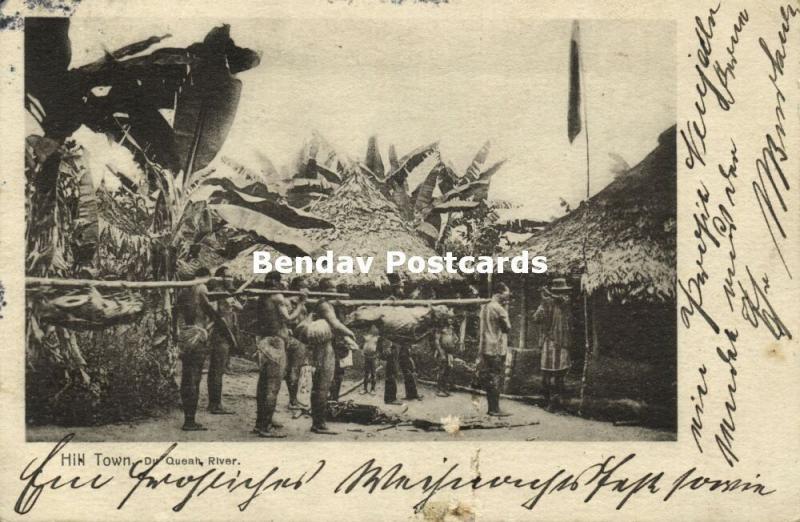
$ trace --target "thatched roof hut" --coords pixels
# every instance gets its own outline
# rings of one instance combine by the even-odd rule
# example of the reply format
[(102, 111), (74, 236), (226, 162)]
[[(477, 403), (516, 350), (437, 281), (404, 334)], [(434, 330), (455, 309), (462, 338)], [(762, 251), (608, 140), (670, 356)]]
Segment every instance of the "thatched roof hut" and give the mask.
[[(331, 250), (334, 256), (371, 256), (375, 259), (369, 274), (333, 274), (334, 283), (350, 287), (383, 287), (389, 284), (386, 272), (386, 251), (400, 251), (409, 256), (422, 256), (426, 258), (437, 254), (415, 232), (412, 224), (403, 219), (396, 205), (387, 199), (371, 179), (362, 172), (355, 172), (327, 199), (317, 201), (310, 206), (309, 211), (334, 223), (335, 229), (306, 231), (305, 235), (321, 250)], [(398, 273), (400, 279), (414, 283), (425, 282), (439, 284), (459, 280), (459, 276), (445, 273), (439, 274), (422, 273), (416, 274), (404, 271)], [(312, 285), (320, 276), (313, 273), (310, 279)]]
[(548, 264), (548, 273), (552, 275), (581, 275), (584, 269), (584, 240), (586, 249), (586, 273), (583, 279), (583, 288), (590, 294), (600, 290), (612, 297), (658, 301), (675, 299), (676, 273), (676, 154), (675, 126), (660, 134), (658, 146), (637, 165), (620, 175), (606, 187), (569, 214), (555, 221), (521, 245), (514, 248), (514, 252), (527, 250), (533, 255), (546, 255)]
[(253, 277), (260, 278), (253, 271), (253, 252), (258, 251), (269, 252), (272, 258), (276, 257), (283, 254), (270, 245), (262, 244), (257, 244), (247, 248), (242, 251), (233, 259), (217, 265), (217, 267), (228, 267), (228, 275), (242, 280), (246, 280)]

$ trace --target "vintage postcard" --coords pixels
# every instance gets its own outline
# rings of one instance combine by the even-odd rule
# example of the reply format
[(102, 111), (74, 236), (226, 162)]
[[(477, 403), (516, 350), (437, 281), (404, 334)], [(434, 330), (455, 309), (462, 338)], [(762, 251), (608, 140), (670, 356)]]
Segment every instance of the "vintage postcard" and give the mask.
[(554, 520), (799, 520), (800, 407), (799, 360), (800, 195), (800, 5), (797, 1), (547, 2), (464, 0), (367, 0), (114, 2), (110, 0), (8, 0), (0, 3), (0, 242), (1, 387), (0, 520)]

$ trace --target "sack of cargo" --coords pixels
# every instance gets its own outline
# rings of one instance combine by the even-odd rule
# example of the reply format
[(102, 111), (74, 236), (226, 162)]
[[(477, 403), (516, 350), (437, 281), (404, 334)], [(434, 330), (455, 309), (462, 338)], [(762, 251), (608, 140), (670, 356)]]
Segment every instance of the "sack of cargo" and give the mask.
[(117, 292), (102, 295), (94, 288), (70, 290), (66, 295), (57, 295), (54, 291), (38, 295), (36, 303), (36, 309), (38, 316), (42, 322), (76, 330), (99, 330), (114, 325), (131, 322), (141, 317), (144, 311), (144, 299), (137, 293), (127, 291)]
[(310, 315), (296, 327), (295, 332), (300, 341), (310, 346), (318, 346), (330, 342), (333, 338), (333, 333), (330, 326), (326, 320), (322, 319), (314, 319)]
[(179, 329), (178, 336), (178, 343), (180, 350), (182, 356), (206, 356), (209, 350), (209, 335), (207, 330), (200, 326), (196, 325), (185, 325)]
[(381, 335), (386, 337), (406, 340), (416, 338), (428, 332), (431, 328), (446, 323), (453, 314), (446, 306), (432, 306), (407, 307), (393, 306), (375, 306), (361, 307), (350, 314), (347, 319), (347, 324), (356, 328), (366, 328), (374, 324), (379, 324)]

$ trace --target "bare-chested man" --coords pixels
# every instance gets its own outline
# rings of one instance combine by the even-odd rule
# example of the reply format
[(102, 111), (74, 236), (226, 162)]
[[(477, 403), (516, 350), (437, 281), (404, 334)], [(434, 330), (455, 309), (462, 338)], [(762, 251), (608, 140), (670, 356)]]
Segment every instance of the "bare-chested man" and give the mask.
[[(260, 369), (256, 395), (257, 409), (256, 424), (253, 431), (261, 437), (268, 438), (282, 438), (286, 435), (276, 432), (275, 428), (282, 427), (273, 421), (278, 395), (286, 368), (286, 347), (290, 339), (289, 324), (300, 316), (304, 310), (305, 295), (303, 295), (294, 309), (290, 311), (290, 303), (282, 293), (260, 297), (258, 305), (259, 311), (259, 337), (257, 343), (257, 352)], [(270, 272), (265, 277), (266, 288), (284, 290), (280, 273)]]
[[(227, 325), (217, 310), (208, 299), (208, 290), (205, 284), (199, 284), (179, 291), (176, 302), (176, 310), (180, 327), (178, 337), (182, 363), (181, 396), (184, 413), (183, 431), (202, 431), (207, 429), (195, 420), (199, 395), (199, 389), (204, 362), (209, 352), (209, 335), (213, 329), (235, 348), (236, 341)], [(199, 268), (195, 274), (196, 278), (208, 277), (210, 273), (207, 268)]]
[[(286, 347), (287, 361), (284, 377), (289, 395), (289, 410), (301, 410), (309, 406), (298, 399), (298, 394), (301, 374), (303, 365), (308, 365), (305, 345), (293, 334), (289, 339)], [(289, 298), (289, 302), (292, 307), (297, 306), (302, 307), (298, 317), (290, 325), (293, 329), (306, 317), (307, 313), (306, 306), (301, 296), (294, 296)], [(300, 276), (294, 278), (289, 286), (290, 290), (297, 291), (301, 291), (308, 288), (308, 283), (304, 277)]]
[[(226, 335), (218, 328), (214, 328), (210, 337), (210, 359), (207, 377), (208, 397), (208, 409), (211, 414), (219, 415), (224, 414), (233, 414), (233, 412), (223, 407), (222, 402), (223, 379), (229, 356), (230, 350), (233, 346), (229, 345)], [(215, 299), (212, 303), (226, 323), (232, 334), (235, 330), (236, 312), (240, 312), (244, 308), (234, 297)], [(234, 290), (232, 280), (228, 274), (226, 267), (221, 267), (215, 272), (214, 276), (225, 280), (215, 282), (211, 290), (230, 292)]]
[[(327, 428), (326, 419), (328, 398), (336, 366), (336, 356), (333, 345), (334, 337), (340, 336), (351, 340), (350, 346), (357, 348), (354, 333), (337, 318), (334, 303), (324, 298), (319, 300), (311, 310), (311, 317), (298, 327), (298, 333), (309, 349), (313, 350), (313, 363), (315, 367), (312, 383), (311, 405), (312, 413), (312, 433), (334, 435), (337, 433)], [(319, 291), (328, 292), (335, 290), (330, 280), (325, 279), (320, 282)]]

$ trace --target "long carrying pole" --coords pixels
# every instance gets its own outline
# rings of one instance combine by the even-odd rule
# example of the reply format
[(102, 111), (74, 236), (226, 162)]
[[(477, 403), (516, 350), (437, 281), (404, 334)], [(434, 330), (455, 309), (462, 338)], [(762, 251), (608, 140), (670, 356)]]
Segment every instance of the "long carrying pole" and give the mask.
[[(348, 294), (329, 292), (315, 292), (311, 291), (306, 294), (311, 297), (329, 297), (336, 298), (335, 304), (346, 307), (374, 306), (413, 307), (443, 305), (455, 307), (477, 306), (489, 303), (490, 299), (481, 298), (469, 299), (401, 299), (397, 300), (377, 299), (350, 299)], [(209, 298), (214, 299), (236, 296), (249, 297), (259, 295), (280, 293), (286, 295), (298, 295), (302, 293), (298, 291), (270, 290), (248, 290), (238, 294), (223, 292), (209, 292)], [(318, 301), (310, 298), (308, 302), (312, 304)]]
[(76, 279), (62, 278), (35, 277), (27, 276), (26, 281), (26, 287), (37, 287), (42, 286), (75, 288), (86, 287), (105, 288), (128, 289), (148, 289), (185, 288), (207, 283), (211, 281), (224, 281), (224, 278), (215, 278), (211, 277), (182, 281), (143, 281), (109, 280)]
[[(46, 287), (79, 288), (87, 287), (117, 289), (170, 289), (191, 287), (211, 282), (222, 282), (228, 279), (223, 277), (209, 277), (183, 281), (136, 281), (114, 280), (69, 279), (38, 277), (26, 277), (26, 286), (31, 288)], [(299, 295), (305, 293), (300, 291), (275, 289), (248, 289), (231, 293), (225, 292), (208, 292), (211, 297), (228, 297), (241, 294), (262, 295), (278, 294), (291, 295)], [(310, 291), (306, 293), (311, 296), (339, 298), (350, 298), (349, 294), (337, 292), (318, 292)]]
[[(589, 337), (588, 293), (582, 288), (583, 298), (584, 326), (584, 338), (585, 342), (584, 351), (584, 357), (580, 389), (578, 415), (581, 416), (584, 403), (585, 391), (591, 353), (591, 347)], [(586, 201), (588, 202), (590, 195), (590, 159), (588, 115), (586, 99), (586, 88), (580, 88), (583, 109), (584, 129), (586, 152)], [(583, 246), (584, 276), (588, 270), (586, 248), (588, 237), (588, 232), (584, 230)], [(578, 59), (580, 74), (580, 78), (585, 87), (585, 77), (581, 53), (579, 51)]]

